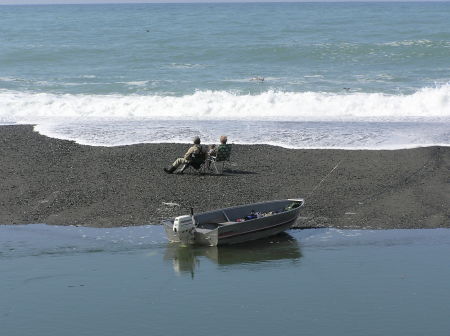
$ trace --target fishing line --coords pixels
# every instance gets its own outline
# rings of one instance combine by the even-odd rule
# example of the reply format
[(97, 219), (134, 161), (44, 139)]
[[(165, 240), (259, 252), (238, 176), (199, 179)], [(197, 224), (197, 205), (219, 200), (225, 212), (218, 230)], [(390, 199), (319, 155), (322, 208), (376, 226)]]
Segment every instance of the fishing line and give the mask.
[(330, 172), (318, 183), (308, 195), (308, 197), (312, 195), (315, 191), (331, 174), (342, 162), (344, 160), (342, 160), (338, 162), (334, 168), (332, 168)]
[(367, 201), (375, 199), (391, 190), (396, 189), (394, 188), (399, 188), (403, 185), (407, 185), (410, 181), (411, 180), (425, 170), (425, 168), (435, 160), (430, 159), (420, 168), (403, 178), (398, 182), (394, 184), (388, 185), (380, 189), (382, 190), (380, 191), (372, 194), (360, 200), (358, 205), (362, 205)]

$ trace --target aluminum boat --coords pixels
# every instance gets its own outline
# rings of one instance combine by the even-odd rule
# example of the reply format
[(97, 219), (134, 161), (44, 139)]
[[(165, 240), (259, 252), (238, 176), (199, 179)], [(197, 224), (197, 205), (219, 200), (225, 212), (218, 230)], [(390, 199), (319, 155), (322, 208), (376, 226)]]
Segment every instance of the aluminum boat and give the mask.
[(289, 229), (296, 221), (299, 215), (301, 207), (304, 205), (304, 199), (289, 199), (264, 202), (226, 208), (202, 213), (194, 214), (192, 210), (190, 215), (179, 216), (173, 219), (162, 221), (168, 238), (172, 242), (179, 242), (185, 245), (199, 245), (214, 246), (240, 243), (254, 240), (274, 235)]

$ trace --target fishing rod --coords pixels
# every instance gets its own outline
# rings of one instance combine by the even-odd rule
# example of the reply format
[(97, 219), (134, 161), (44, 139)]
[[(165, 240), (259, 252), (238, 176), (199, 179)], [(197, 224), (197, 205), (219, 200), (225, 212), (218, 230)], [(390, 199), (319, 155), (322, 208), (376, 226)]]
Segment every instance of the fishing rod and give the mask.
[(307, 196), (310, 197), (320, 186), (332, 173), (334, 170), (338, 168), (338, 166), (345, 160), (340, 160), (328, 173), (313, 189)]

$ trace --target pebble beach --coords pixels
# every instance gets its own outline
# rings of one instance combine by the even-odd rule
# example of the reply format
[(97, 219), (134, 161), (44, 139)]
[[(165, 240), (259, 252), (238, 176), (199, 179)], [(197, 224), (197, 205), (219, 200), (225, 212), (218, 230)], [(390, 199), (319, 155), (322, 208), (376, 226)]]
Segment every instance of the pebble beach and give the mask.
[(159, 224), (161, 219), (189, 213), (190, 206), (199, 212), (243, 204), (269, 200), (301, 197), (305, 199), (305, 206), (295, 228), (327, 227), (361, 229), (424, 228), (450, 227), (449, 177), (450, 165), (450, 149), (446, 147), (432, 147), (398, 150), (312, 150), (290, 149), (265, 145), (234, 145), (230, 163), (222, 176), (211, 174), (199, 175), (195, 170), (188, 170), (182, 175), (164, 173), (163, 168), (185, 153), (190, 144), (142, 144), (114, 147), (86, 146), (74, 142), (47, 137), (34, 132), (32, 125), (0, 126), (0, 174), (2, 190), (0, 197), (0, 224), (20, 224), (43, 223), (55, 225), (72, 225), (106, 227)]

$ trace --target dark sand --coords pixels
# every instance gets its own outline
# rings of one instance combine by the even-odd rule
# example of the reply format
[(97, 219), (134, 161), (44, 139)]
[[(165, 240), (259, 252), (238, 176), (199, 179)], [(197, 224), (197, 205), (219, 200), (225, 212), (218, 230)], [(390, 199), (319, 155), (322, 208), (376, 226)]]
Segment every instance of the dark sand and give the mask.
[[(49, 138), (33, 132), (33, 126), (0, 126), (0, 224), (48, 223), (61, 225), (118, 226), (158, 224), (160, 219), (187, 213), (191, 205), (197, 212), (253, 202), (302, 196), (307, 201), (297, 227), (379, 228), (427, 228), (450, 227), (450, 147), (433, 147), (391, 151), (295, 150), (263, 145), (235, 145), (232, 154), (232, 165), (224, 176), (203, 175), (190, 171), (182, 175), (166, 175), (162, 169), (187, 150), (188, 145), (172, 144), (144, 144), (116, 147), (96, 147), (79, 145), (73, 142)], [(330, 174), (328, 173), (339, 163), (338, 167)]]

